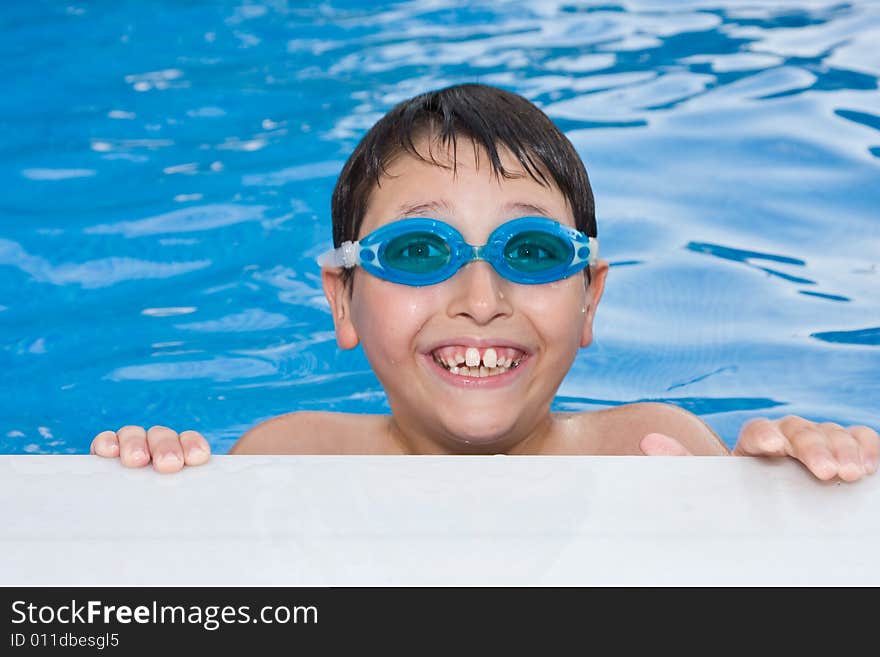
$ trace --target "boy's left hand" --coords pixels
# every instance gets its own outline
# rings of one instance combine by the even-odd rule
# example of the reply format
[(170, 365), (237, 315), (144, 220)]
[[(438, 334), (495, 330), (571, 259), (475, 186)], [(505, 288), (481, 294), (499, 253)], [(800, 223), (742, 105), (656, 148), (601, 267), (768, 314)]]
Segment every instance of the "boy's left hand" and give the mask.
[[(845, 481), (855, 481), (877, 470), (880, 450), (880, 439), (877, 432), (866, 426), (857, 425), (846, 428), (834, 423), (815, 423), (801, 417), (792, 415), (776, 420), (761, 418), (751, 420), (743, 426), (732, 454), (740, 456), (789, 456), (800, 461), (819, 479), (828, 480), (836, 476)], [(664, 434), (652, 433), (644, 437), (641, 443), (642, 451), (647, 455), (690, 455), (689, 451), (678, 441)]]

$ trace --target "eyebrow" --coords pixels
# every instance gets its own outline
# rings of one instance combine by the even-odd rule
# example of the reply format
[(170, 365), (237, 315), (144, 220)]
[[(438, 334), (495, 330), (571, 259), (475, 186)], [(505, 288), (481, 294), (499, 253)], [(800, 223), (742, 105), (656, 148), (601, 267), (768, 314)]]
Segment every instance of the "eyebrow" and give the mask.
[[(444, 200), (439, 200), (412, 204), (405, 204), (399, 207), (395, 213), (396, 218), (402, 218), (440, 211), (449, 214), (453, 214), (453, 209), (451, 204)], [(502, 207), (502, 212), (506, 213), (513, 212), (525, 212), (530, 214), (534, 214), (550, 218), (552, 214), (542, 207), (534, 204), (522, 202), (509, 202)]]

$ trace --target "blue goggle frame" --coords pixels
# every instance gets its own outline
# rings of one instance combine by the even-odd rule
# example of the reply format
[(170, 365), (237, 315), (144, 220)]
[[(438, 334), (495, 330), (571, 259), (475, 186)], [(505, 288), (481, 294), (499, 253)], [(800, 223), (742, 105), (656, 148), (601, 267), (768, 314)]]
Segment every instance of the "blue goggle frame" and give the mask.
[[(317, 260), (320, 267), (338, 267), (349, 268), (359, 265), (368, 272), (384, 280), (412, 286), (424, 286), (439, 283), (451, 277), (463, 266), (475, 260), (488, 261), (498, 274), (512, 282), (524, 284), (539, 284), (562, 280), (595, 263), (598, 257), (598, 240), (570, 227), (545, 217), (521, 217), (502, 224), (493, 231), (485, 245), (479, 246), (468, 244), (458, 230), (443, 221), (422, 217), (399, 220), (382, 226), (356, 242), (346, 241), (339, 247), (325, 252)], [(385, 256), (385, 251), (391, 241), (406, 235), (426, 233), (440, 237), (449, 249), (448, 259), (435, 271), (415, 272), (391, 266)], [(529, 232), (539, 233), (559, 239), (558, 245), (566, 249), (567, 254), (557, 265), (536, 271), (523, 271), (514, 267), (503, 252), (513, 238)]]

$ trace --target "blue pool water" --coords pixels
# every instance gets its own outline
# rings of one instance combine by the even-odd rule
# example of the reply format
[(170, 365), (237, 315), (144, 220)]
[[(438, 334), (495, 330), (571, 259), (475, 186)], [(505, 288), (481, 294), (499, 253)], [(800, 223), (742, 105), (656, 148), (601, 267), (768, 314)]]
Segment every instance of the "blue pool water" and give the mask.
[(596, 322), (596, 343), (580, 353), (553, 406), (560, 410), (595, 409), (641, 400), (665, 400), (699, 413), (731, 446), (746, 418), (794, 413), (819, 420), (880, 425), (880, 17), (878, 2), (691, 0), (456, 2), (327, 2), (308, 8), (293, 2), (40, 2), (20, 0), (0, 4), (0, 173), (0, 453), (85, 453), (95, 432), (129, 423), (200, 429), (221, 453), (258, 420), (300, 408), (385, 414), (387, 401), (361, 350), (338, 351), (313, 258), (330, 243), (329, 198), (341, 164), (367, 128), (395, 103), (418, 92), (468, 80), (494, 84), (521, 93), (542, 107), (569, 136), (585, 160), (596, 194), (602, 254), (613, 264)]

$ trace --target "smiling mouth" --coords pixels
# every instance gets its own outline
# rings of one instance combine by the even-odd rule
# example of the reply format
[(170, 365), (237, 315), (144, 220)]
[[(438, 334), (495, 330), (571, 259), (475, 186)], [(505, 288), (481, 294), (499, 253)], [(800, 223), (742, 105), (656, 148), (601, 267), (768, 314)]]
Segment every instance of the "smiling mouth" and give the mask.
[(490, 347), (481, 351), (475, 347), (453, 346), (446, 346), (433, 351), (431, 355), (436, 364), (453, 374), (464, 377), (481, 378), (498, 376), (518, 367), (526, 355), (523, 351), (508, 347)]

